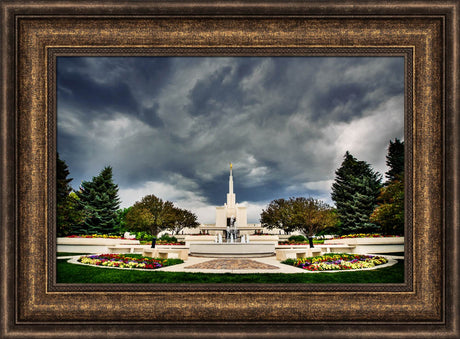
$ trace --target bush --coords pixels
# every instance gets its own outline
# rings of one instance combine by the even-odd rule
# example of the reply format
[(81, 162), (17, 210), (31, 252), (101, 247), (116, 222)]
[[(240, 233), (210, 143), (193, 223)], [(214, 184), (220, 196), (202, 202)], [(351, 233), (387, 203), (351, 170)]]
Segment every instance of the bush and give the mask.
[(285, 261), (281, 261), (282, 264), (285, 264), (295, 266), (296, 260), (289, 258), (288, 257)]
[(305, 236), (299, 235), (292, 235), (294, 236), (290, 236), (288, 239), (289, 242), (294, 242), (299, 243), (307, 241), (307, 238), (303, 237)]
[(172, 243), (177, 243), (177, 238), (173, 236), (169, 236), (168, 234), (164, 234), (158, 239), (160, 240), (167, 241), (165, 242)]
[(155, 237), (151, 235), (146, 232), (142, 231), (143, 232), (137, 232), (135, 233), (136, 237), (136, 240), (152, 241), (153, 237), (154, 239)]

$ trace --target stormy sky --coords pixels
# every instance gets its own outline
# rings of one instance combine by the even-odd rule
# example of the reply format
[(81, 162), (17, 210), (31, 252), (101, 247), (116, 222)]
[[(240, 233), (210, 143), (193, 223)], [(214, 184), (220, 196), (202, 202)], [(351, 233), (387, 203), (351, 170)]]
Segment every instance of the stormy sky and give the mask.
[(320, 199), (332, 205), (330, 194), (335, 171), (340, 165), (347, 150), (359, 160), (364, 160), (383, 175), (386, 170), (385, 158), (389, 141), (395, 138), (404, 139), (404, 58), (397, 57), (57, 57), (57, 147), (61, 157), (69, 166), (72, 188), (77, 189), (82, 181), (90, 180), (108, 165), (113, 166), (114, 182), (118, 184), (122, 207), (128, 207), (149, 193), (196, 213), (201, 223), (215, 223), (215, 206), (224, 204), (228, 187), (229, 163), (232, 161), (236, 200), (248, 207), (248, 222), (258, 222), (261, 210), (273, 199), (302, 196)]

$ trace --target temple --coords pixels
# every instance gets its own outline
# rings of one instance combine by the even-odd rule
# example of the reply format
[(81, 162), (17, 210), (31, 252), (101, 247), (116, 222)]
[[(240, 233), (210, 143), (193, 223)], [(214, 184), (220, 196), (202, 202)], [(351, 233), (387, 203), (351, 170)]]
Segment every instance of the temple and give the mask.
[(236, 197), (233, 189), (233, 185), (232, 164), (230, 164), (229, 186), (229, 190), (227, 194), (227, 201), (224, 206), (220, 206), (216, 207), (216, 222), (215, 226), (219, 228), (222, 227), (224, 228), (235, 225), (238, 228), (247, 228), (247, 211), (245, 206), (241, 206), (236, 203)]

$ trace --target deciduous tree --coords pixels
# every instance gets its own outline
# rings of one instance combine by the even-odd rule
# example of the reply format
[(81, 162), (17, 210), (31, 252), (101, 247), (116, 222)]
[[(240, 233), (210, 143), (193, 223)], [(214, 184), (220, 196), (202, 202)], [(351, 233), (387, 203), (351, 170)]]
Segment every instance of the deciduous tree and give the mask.
[(301, 198), (290, 199), (290, 204), (292, 204), (292, 210), (294, 214), (292, 219), (296, 229), (297, 230), (306, 235), (309, 240), (310, 247), (313, 247), (313, 241), (312, 239), (314, 235), (328, 227), (335, 227), (338, 222), (337, 216), (332, 207), (320, 200), (309, 198), (299, 197)]
[(197, 217), (195, 214), (188, 210), (179, 208), (174, 208), (174, 220), (173, 224), (169, 229), (171, 230), (172, 234), (172, 235), (177, 234), (184, 228), (195, 228), (199, 226), (199, 224), (197, 221)]
[(338, 224), (338, 219), (334, 209), (322, 201), (311, 198), (297, 197), (299, 198), (282, 199), (272, 200), (266, 210), (262, 211), (260, 220), (263, 227), (270, 229), (277, 228), (283, 229), (287, 232), (300, 231), (308, 237), (310, 243), (310, 247), (313, 247), (313, 243), (312, 238), (315, 234), (328, 227), (334, 227)]
[(270, 202), (266, 209), (262, 211), (260, 220), (261, 226), (270, 229), (281, 229), (288, 233), (289, 233), (295, 230), (295, 227), (293, 227), (292, 217), (293, 215), (292, 206), (289, 202), (289, 200), (281, 199), (277, 199)]
[(397, 180), (393, 180), (390, 184), (382, 188), (378, 199), (379, 203), (378, 207), (375, 209), (370, 218), (371, 221), (382, 226), (382, 233), (396, 235), (404, 235), (404, 185), (403, 181)]
[(164, 201), (152, 194), (143, 197), (140, 202), (136, 202), (129, 211), (126, 216), (126, 227), (131, 231), (144, 231), (154, 236), (157, 236), (159, 232), (174, 226), (175, 216), (174, 206), (172, 202)]

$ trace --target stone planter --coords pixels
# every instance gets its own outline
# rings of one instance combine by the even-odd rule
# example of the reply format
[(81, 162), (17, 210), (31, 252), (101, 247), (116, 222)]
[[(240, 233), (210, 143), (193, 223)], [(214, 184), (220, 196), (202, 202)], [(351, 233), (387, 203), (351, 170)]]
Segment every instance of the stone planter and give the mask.
[(119, 245), (138, 245), (140, 244), (139, 240), (118, 239), (104, 238), (75, 238), (57, 237), (57, 252), (62, 252), (81, 253), (85, 254), (90, 253), (109, 253), (109, 247), (113, 247)]
[(384, 237), (380, 238), (351, 238), (326, 240), (323, 246), (330, 245), (337, 246), (342, 245), (349, 246), (351, 251), (346, 253), (368, 254), (379, 253), (387, 253), (404, 252), (404, 237)]

